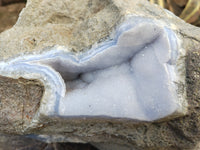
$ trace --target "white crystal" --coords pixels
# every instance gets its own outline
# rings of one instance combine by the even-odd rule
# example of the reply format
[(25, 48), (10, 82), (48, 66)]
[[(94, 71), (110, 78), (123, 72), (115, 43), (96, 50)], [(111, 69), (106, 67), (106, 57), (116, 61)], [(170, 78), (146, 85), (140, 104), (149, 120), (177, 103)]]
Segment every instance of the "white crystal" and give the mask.
[(0, 63), (0, 74), (6, 76), (14, 78), (23, 77), (29, 79), (39, 79), (45, 85), (45, 92), (40, 107), (39, 114), (41, 113), (48, 116), (52, 115), (68, 117), (75, 116), (84, 116), (93, 117), (102, 116), (118, 118), (126, 118), (150, 121), (166, 117), (176, 112), (180, 113), (185, 113), (186, 105), (185, 92), (178, 93), (178, 83), (184, 84), (185, 78), (177, 68), (177, 63), (183, 54), (180, 50), (178, 39), (172, 30), (153, 21), (142, 18), (125, 21), (117, 30), (113, 40), (109, 40), (102, 43), (88, 51), (80, 54), (68, 53), (67, 48), (55, 46), (52, 50), (39, 54), (20, 56), (10, 61)]

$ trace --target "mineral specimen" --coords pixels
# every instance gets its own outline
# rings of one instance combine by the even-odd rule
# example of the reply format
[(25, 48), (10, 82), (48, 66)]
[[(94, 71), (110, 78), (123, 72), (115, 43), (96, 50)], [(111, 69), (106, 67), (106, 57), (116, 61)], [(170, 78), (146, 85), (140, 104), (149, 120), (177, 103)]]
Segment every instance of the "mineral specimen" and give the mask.
[(200, 111), (199, 93), (200, 79), (199, 67), (200, 29), (187, 24), (169, 12), (151, 4), (144, 0), (83, 0), (62, 0), (58, 1), (48, 0), (29, 0), (25, 8), (20, 15), (19, 19), (14, 27), (0, 34), (0, 98), (1, 102), (0, 117), (0, 130), (3, 136), (11, 133), (24, 135), (25, 137), (33, 138), (47, 142), (71, 142), (90, 143), (101, 148), (117, 146), (117, 147), (131, 149), (166, 149), (194, 149), (200, 140), (200, 123), (199, 119)]
[(67, 48), (61, 47), (55, 47), (51, 50), (40, 54), (24, 55), (8, 61), (0, 63), (0, 75), (12, 78), (20, 78), (40, 80), (43, 84), (45, 88), (45, 92), (40, 104), (39, 113), (48, 116), (52, 115), (65, 117), (82, 116), (100, 116), (120, 118), (126, 118), (138, 120), (149, 121), (160, 119), (174, 113), (185, 114), (187, 107), (187, 102), (185, 99), (185, 91), (180, 94), (179, 85), (184, 85), (185, 77), (183, 76), (184, 67), (180, 71), (178, 67), (185, 63), (183, 57), (184, 51), (180, 49), (177, 38), (174, 32), (165, 26), (145, 18), (129, 17), (126, 21), (121, 24), (116, 31), (112, 40), (102, 42), (85, 52), (78, 54), (67, 52)]

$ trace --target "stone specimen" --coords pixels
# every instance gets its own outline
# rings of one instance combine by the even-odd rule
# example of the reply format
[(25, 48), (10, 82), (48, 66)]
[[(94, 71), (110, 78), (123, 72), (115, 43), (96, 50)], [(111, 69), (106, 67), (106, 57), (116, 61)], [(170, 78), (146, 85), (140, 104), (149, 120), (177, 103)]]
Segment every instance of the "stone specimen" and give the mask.
[(0, 75), (12, 78), (21, 78), (39, 80), (44, 85), (45, 91), (43, 97), (40, 102), (40, 108), (38, 111), (38, 115), (42, 114), (48, 116), (52, 115), (65, 117), (70, 116), (102, 116), (120, 118), (128, 118), (137, 120), (152, 121), (172, 114), (175, 112), (185, 114), (186, 108), (185, 91), (180, 92), (179, 85), (185, 85), (184, 66), (183, 53), (178, 45), (178, 41), (174, 33), (169, 29), (165, 27), (160, 27), (150, 20), (144, 18), (136, 19), (129, 17), (117, 30), (112, 40), (102, 42), (96, 46), (85, 52), (79, 54), (67, 52), (69, 49), (62, 47), (54, 47), (51, 51), (46, 51), (41, 54), (23, 55), (9, 61), (3, 61), (0, 65)]
[(24, 136), (50, 142), (88, 142), (102, 149), (111, 148), (115, 145), (122, 148), (149, 149), (194, 149), (200, 140), (198, 112), (199, 105), (198, 96), (199, 75), (198, 70), (198, 60), (200, 44), (200, 29), (187, 24), (167, 11), (142, 0), (123, 1), (119, 0), (107, 0), (103, 1), (97, 0), (74, 1), (68, 0), (55, 1), (51, 0), (29, 0), (25, 8), (21, 13), (15, 26), (11, 29), (0, 34), (0, 98), (1, 102), (0, 117), (0, 131), (6, 134), (23, 134)]

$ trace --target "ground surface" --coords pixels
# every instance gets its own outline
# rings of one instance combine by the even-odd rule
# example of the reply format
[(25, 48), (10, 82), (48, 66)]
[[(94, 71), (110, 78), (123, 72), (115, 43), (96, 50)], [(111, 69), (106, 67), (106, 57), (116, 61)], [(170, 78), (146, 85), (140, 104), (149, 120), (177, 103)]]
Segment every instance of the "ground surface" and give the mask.
[(12, 27), (16, 22), (18, 18), (18, 16), (20, 12), (22, 9), (23, 8), (25, 7), (25, 3), (15, 3), (17, 4), (13, 4), (5, 6), (0, 6), (0, 32), (1, 32)]

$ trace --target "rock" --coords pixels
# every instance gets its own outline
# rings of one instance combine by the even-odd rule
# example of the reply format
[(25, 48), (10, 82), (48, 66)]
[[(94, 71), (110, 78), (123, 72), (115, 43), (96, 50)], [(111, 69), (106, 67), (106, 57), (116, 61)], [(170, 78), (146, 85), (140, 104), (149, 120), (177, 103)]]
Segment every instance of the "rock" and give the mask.
[[(14, 27), (0, 34), (0, 60), (1, 90), (0, 131), (7, 134), (11, 133), (27, 135), (29, 137), (39, 139), (42, 135), (46, 141), (55, 142), (89, 142), (101, 149), (112, 148), (116, 144), (123, 149), (159, 149), (163, 150), (174, 149), (195, 149), (200, 140), (199, 115), (199, 77), (200, 29), (184, 22), (169, 12), (142, 0), (123, 1), (119, 0), (101, 0), (51, 1), (29, 0)], [(133, 81), (127, 70), (135, 71)], [(118, 95), (116, 99), (121, 98), (112, 106), (114, 95)], [(132, 105), (130, 99), (125, 96), (130, 94), (135, 101)], [(126, 73), (120, 75), (122, 71)], [(78, 80), (72, 82), (74, 78)], [(151, 96), (156, 97), (151, 100)], [(140, 98), (133, 98), (135, 96)]]
[(44, 87), (44, 92), (37, 113), (36, 121), (41, 114), (47, 116), (72, 117), (81, 117), (79, 116), (95, 117), (102, 116), (114, 118), (125, 118), (143, 121), (151, 121), (155, 120), (175, 117), (186, 114), (187, 108), (187, 102), (185, 98), (185, 89), (181, 89), (185, 84), (185, 79), (184, 57), (185, 51), (179, 46), (178, 41), (179, 40), (171, 30), (164, 26), (159, 26), (157, 23), (144, 18), (130, 17), (119, 26), (111, 40), (100, 43), (86, 52), (80, 54), (69, 52), (66, 47), (56, 47), (48, 49), (44, 52), (20, 56), (13, 60), (0, 63), (0, 69), (1, 75), (13, 78), (22, 78), (39, 80)]
[(81, 143), (77, 144), (78, 143), (47, 143), (37, 140), (29, 138), (24, 136), (16, 135), (12, 135), (0, 134), (0, 146), (1, 150), (7, 149), (5, 150), (12, 150), (17, 148), (21, 150), (33, 149), (36, 150), (52, 150), (56, 149), (63, 150), (70, 149), (75, 150), (79, 150), (80, 148), (84, 150), (97, 150), (95, 147), (89, 144), (85, 144)]

